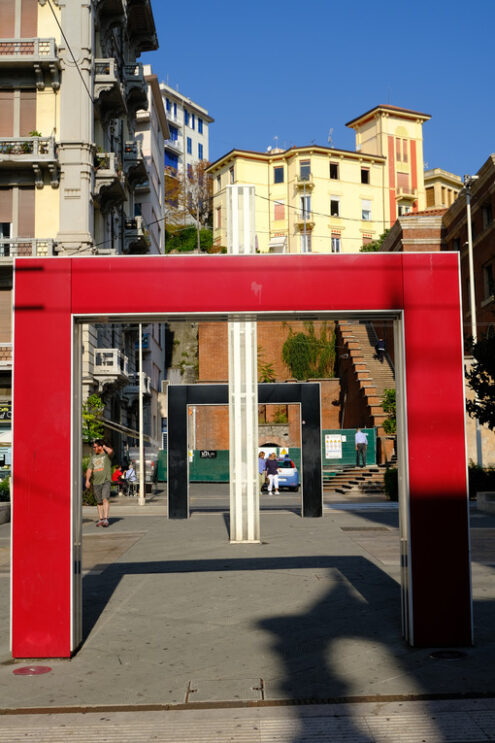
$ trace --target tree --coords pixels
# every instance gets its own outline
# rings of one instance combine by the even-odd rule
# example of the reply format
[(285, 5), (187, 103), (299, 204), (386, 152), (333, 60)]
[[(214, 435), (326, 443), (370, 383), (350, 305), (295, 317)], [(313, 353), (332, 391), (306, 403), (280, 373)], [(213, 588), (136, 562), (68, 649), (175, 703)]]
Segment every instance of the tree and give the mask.
[(481, 424), (486, 424), (491, 430), (495, 430), (495, 336), (486, 337), (478, 341), (474, 346), (472, 351), (475, 361), (470, 370), (465, 373), (469, 385), (476, 395), (475, 399), (467, 401), (466, 405), (468, 413), (471, 417), (478, 419)]
[(385, 389), (382, 398), (382, 407), (384, 411), (388, 416), (383, 423), (383, 427), (386, 434), (396, 434), (396, 389)]
[(335, 359), (335, 331), (326, 322), (322, 323), (319, 337), (316, 336), (313, 322), (304, 323), (307, 332), (295, 333), (289, 326), (289, 334), (282, 348), (282, 354), (283, 360), (294, 378), (300, 380), (306, 380), (312, 378), (321, 378), (333, 376)]
[(82, 406), (82, 432), (83, 440), (88, 443), (103, 436), (103, 426), (101, 422), (105, 405), (101, 399), (97, 394), (92, 394)]
[(377, 239), (366, 244), (364, 244), (360, 247), (359, 252), (379, 252), (384, 241), (391, 229), (386, 229)]
[(186, 227), (191, 217), (194, 219), (196, 244), (198, 252), (202, 250), (202, 243), (201, 232), (207, 230), (211, 222), (212, 188), (211, 175), (206, 172), (209, 165), (209, 161), (201, 160), (187, 166), (187, 172), (179, 173), (170, 168), (165, 177), (165, 212), (167, 228), (171, 231)]

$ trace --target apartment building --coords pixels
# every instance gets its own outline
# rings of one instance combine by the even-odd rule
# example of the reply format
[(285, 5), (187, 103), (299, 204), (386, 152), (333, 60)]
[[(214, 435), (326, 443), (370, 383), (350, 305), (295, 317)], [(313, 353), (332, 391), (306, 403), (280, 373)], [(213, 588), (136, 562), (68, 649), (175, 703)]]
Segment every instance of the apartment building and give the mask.
[[(169, 136), (164, 112), (157, 114), (160, 101), (156, 82), (147, 79), (142, 64), (137, 61), (141, 52), (155, 50), (158, 45), (150, 0), (98, 0), (92, 3), (76, 0), (69, 4), (51, 0), (0, 0), (0, 181), (0, 263), (2, 290), (0, 297), (0, 367), (2, 398), (10, 396), (11, 357), (10, 352), (10, 295), (12, 259), (17, 256), (66, 256), (138, 254), (163, 251), (163, 240), (152, 217), (160, 214), (163, 182), (161, 162), (164, 138)], [(97, 390), (107, 404), (105, 415), (115, 431), (114, 444), (121, 446), (118, 430), (133, 423), (121, 393), (135, 373), (136, 327), (93, 325), (84, 328), (83, 398)], [(147, 154), (142, 150), (145, 139), (139, 132), (137, 113), (150, 109), (150, 102), (154, 104), (152, 123), (158, 140)], [(146, 183), (150, 189), (144, 199)]]
[(364, 245), (378, 238), (402, 214), (425, 208), (425, 192), (423, 176), (423, 124), (430, 119), (429, 115), (392, 106), (376, 107), (346, 124), (356, 132), (356, 151), (351, 151), (313, 145), (282, 150), (275, 148), (263, 153), (234, 149), (213, 163), (208, 170), (214, 180), (213, 221), (215, 246), (226, 246), (226, 186), (236, 183), (254, 184), (256, 191), (256, 228), (258, 251), (263, 252), (356, 252)]
[(426, 201), (426, 209), (430, 209), (447, 208), (451, 206), (459, 194), (463, 186), (461, 177), (440, 168), (429, 169), (424, 171), (424, 178)]

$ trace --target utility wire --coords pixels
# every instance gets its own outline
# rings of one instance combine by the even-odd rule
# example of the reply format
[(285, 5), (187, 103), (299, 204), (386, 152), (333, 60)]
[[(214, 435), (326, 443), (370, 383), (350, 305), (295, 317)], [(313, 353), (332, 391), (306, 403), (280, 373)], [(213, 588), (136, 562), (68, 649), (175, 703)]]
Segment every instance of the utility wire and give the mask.
[(48, 0), (48, 2), (50, 9), (68, 49), (82, 82), (92, 104), (94, 104), (94, 101), (85, 81), (80, 68), (76, 60), (66, 36), (61, 25), (53, 8), (51, 0)]

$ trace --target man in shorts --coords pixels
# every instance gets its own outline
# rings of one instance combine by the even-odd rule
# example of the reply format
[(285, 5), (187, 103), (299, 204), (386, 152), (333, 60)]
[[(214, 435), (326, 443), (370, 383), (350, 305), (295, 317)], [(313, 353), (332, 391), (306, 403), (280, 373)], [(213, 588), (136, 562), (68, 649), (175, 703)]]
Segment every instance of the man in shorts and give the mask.
[(86, 473), (86, 488), (89, 489), (91, 482), (91, 477), (93, 477), (93, 490), (96, 500), (99, 518), (95, 526), (108, 527), (109, 503), (112, 473), (111, 462), (110, 458), (113, 454), (113, 449), (105, 444), (100, 438), (92, 444), (93, 452)]

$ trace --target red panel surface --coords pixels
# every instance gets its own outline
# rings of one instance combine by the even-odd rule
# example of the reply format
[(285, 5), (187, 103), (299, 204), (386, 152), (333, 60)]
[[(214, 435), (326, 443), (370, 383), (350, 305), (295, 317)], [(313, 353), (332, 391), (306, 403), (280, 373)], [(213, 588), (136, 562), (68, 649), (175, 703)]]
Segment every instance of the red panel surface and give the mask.
[(70, 655), (70, 592), (71, 570), (70, 532), (71, 520), (70, 485), (71, 450), (70, 445), (71, 385), (71, 315), (70, 311), (71, 261), (67, 259), (41, 261), (32, 259), (15, 263), (15, 332), (13, 508), (12, 528), (13, 532), (12, 563), (13, 593), (12, 599), (13, 657), (61, 657)]
[(254, 256), (182, 256), (17, 260), (15, 276), (16, 305), (15, 322), (13, 580), (13, 653), (15, 657), (58, 657), (70, 655), (70, 581), (71, 571), (70, 526), (71, 314), (224, 313), (240, 311), (266, 312), (404, 310), (407, 406), (408, 464), (410, 488), (411, 565), (415, 644), (469, 644), (471, 627), (461, 331), (457, 254), (389, 254)]
[(457, 261), (453, 255), (440, 255), (430, 263), (430, 256), (409, 255), (404, 268), (407, 408), (407, 427), (409, 446), (410, 519), (415, 643), (419, 645), (470, 644), (470, 583), (468, 553), (468, 527), (463, 370), (463, 355), (460, 320), (460, 291)]

